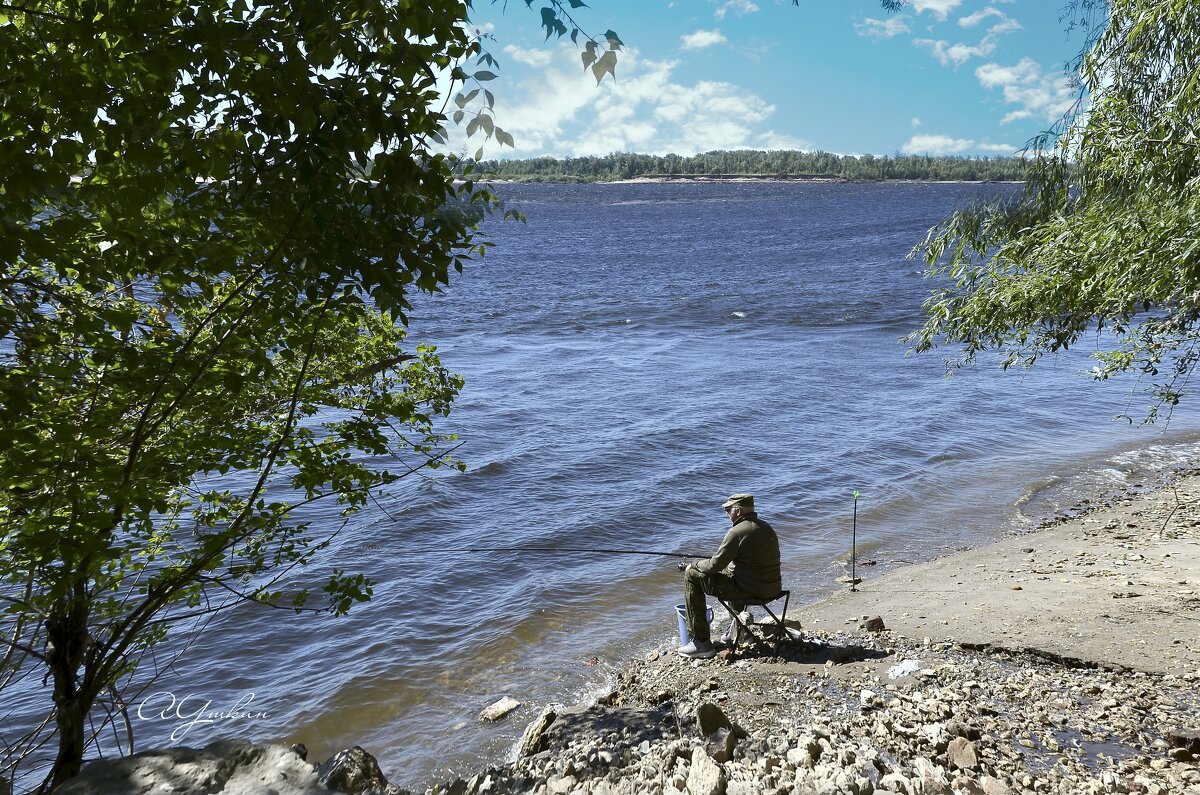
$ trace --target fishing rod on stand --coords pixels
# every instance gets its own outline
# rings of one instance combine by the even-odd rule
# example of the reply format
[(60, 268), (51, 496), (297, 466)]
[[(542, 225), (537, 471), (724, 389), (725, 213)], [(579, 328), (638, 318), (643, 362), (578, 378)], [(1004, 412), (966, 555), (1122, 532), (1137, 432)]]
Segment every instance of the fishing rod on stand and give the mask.
[(850, 592), (857, 592), (856, 585), (858, 581), (856, 577), (856, 534), (857, 512), (857, 504), (859, 492), (856, 488), (853, 493), (852, 543), (852, 568), (850, 582)]

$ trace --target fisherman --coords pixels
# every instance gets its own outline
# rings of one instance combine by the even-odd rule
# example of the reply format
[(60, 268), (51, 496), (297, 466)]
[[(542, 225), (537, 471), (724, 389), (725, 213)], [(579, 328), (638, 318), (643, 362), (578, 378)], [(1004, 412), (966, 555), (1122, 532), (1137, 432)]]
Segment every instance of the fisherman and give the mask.
[(686, 565), (684, 592), (687, 628), (693, 640), (679, 649), (679, 655), (694, 659), (707, 659), (715, 656), (716, 651), (710, 639), (710, 630), (706, 616), (707, 608), (706, 593), (728, 601), (735, 611), (742, 611), (744, 599), (769, 599), (777, 596), (782, 590), (779, 544), (774, 529), (755, 512), (753, 495), (738, 493), (731, 496), (723, 505), (732, 525), (715, 554), (711, 558)]

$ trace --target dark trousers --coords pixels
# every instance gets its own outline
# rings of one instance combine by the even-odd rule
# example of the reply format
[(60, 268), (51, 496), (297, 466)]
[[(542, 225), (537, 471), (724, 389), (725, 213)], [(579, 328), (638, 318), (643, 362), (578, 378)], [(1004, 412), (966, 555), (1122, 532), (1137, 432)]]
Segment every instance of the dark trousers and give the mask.
[(739, 600), (755, 597), (737, 586), (732, 577), (721, 573), (703, 573), (692, 567), (685, 574), (684, 595), (687, 615), (686, 620), (688, 630), (694, 641), (701, 643), (710, 642), (710, 628), (706, 618), (706, 594), (729, 601), (735, 609), (740, 609)]

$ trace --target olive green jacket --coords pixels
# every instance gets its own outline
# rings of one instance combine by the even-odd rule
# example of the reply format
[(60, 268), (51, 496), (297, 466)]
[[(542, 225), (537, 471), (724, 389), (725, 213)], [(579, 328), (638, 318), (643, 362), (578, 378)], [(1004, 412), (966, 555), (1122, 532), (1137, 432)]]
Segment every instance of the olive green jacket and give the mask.
[(777, 596), (782, 590), (779, 544), (776, 533), (766, 521), (752, 513), (745, 516), (727, 532), (719, 548), (712, 557), (694, 564), (695, 568), (704, 573), (719, 572), (729, 567), (728, 573), (734, 580), (737, 586), (750, 594), (766, 598)]

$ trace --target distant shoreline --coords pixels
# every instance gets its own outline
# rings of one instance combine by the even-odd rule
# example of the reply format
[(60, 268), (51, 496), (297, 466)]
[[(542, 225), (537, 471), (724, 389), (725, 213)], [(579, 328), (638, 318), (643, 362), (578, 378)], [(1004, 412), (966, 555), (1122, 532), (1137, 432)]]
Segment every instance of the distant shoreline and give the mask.
[(549, 178), (538, 175), (530, 175), (526, 177), (509, 177), (483, 180), (490, 184), (601, 184), (605, 185), (630, 184), (704, 183), (713, 184), (736, 183), (765, 183), (842, 184), (997, 184), (1018, 185), (1023, 184), (1024, 180), (947, 180), (925, 179), (888, 179), (872, 180), (825, 176), (753, 175), (669, 175), (641, 176), (624, 179), (589, 179), (578, 177)]
[(1024, 180), (1029, 173), (1030, 161), (1021, 156), (974, 158), (955, 156), (897, 155), (841, 155), (820, 151), (803, 152), (792, 150), (714, 150), (693, 155), (657, 155), (617, 152), (602, 156), (554, 157), (484, 160), (471, 165), (476, 174), (515, 181), (544, 181), (552, 183), (589, 182), (661, 182), (674, 181), (697, 182), (800, 182), (965, 181), (976, 182)]

